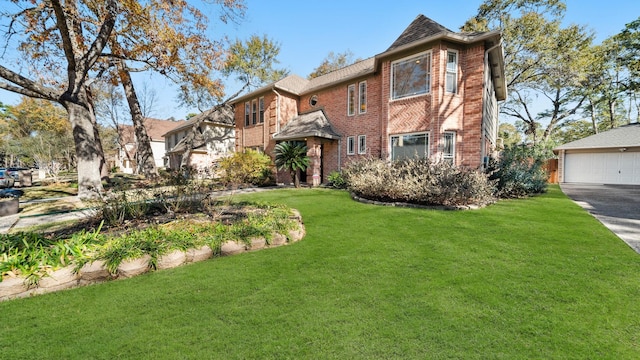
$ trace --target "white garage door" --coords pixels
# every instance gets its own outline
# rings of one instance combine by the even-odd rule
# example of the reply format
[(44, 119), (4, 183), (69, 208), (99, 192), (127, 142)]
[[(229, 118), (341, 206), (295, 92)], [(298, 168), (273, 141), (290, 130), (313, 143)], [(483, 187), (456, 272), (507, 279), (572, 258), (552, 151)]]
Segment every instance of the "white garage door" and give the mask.
[(640, 185), (640, 152), (611, 152), (609, 153), (575, 153), (565, 154), (565, 159), (564, 182), (584, 183), (607, 184), (625, 184)]

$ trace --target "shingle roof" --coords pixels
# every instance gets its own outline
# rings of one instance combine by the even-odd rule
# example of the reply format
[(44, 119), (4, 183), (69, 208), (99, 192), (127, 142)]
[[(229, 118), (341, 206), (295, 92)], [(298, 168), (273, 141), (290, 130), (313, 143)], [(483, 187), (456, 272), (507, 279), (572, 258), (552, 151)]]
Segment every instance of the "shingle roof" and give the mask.
[[(151, 141), (162, 142), (164, 141), (164, 134), (178, 126), (183, 122), (178, 121), (154, 119), (155, 118), (145, 118), (143, 122), (148, 135)], [(118, 128), (119, 133), (124, 143), (134, 143), (134, 129), (132, 125), (119, 125)]]
[(301, 94), (309, 92), (327, 85), (336, 83), (340, 81), (344, 81), (374, 72), (375, 68), (375, 58), (371, 56), (371, 58), (357, 62), (353, 64), (321, 76), (315, 78), (309, 81), (301, 93)]
[(628, 125), (623, 126), (593, 135), (556, 147), (553, 151), (561, 150), (584, 149), (612, 148), (629, 147), (636, 147), (640, 146), (640, 123), (636, 122)]
[(190, 128), (194, 123), (198, 122), (202, 122), (218, 124), (228, 126), (232, 126), (235, 124), (233, 107), (227, 104), (227, 105), (220, 107), (214, 107), (199, 114), (193, 117), (187, 121), (180, 122), (179, 125), (167, 131), (165, 134), (175, 132), (182, 130), (186, 128)]
[(452, 32), (452, 31), (440, 24), (421, 14), (416, 17), (416, 18), (386, 51), (390, 51), (394, 49), (440, 33), (445, 32)]
[[(313, 79), (308, 80), (296, 75), (290, 75), (280, 80), (243, 95), (233, 100), (233, 103), (239, 103), (254, 97), (258, 94), (273, 90), (283, 90), (299, 96), (330, 86), (375, 72), (380, 58), (404, 51), (414, 45), (418, 45), (422, 42), (426, 43), (431, 41), (444, 40), (465, 44), (483, 41), (489, 46), (499, 45), (501, 37), (500, 31), (456, 33), (450, 30), (442, 25), (423, 15), (418, 15), (413, 21), (386, 51), (375, 56)], [(496, 93), (499, 100), (504, 100), (506, 96), (506, 83), (503, 77), (504, 71), (504, 58), (501, 47), (495, 47), (490, 53), (490, 60), (492, 60), (492, 66), (497, 67), (494, 77), (496, 81)]]
[(338, 139), (342, 136), (336, 132), (327, 118), (323, 110), (318, 110), (303, 114), (302, 114), (294, 118), (278, 133), (273, 136), (274, 139), (279, 140), (287, 140), (308, 137), (317, 137), (331, 139)]

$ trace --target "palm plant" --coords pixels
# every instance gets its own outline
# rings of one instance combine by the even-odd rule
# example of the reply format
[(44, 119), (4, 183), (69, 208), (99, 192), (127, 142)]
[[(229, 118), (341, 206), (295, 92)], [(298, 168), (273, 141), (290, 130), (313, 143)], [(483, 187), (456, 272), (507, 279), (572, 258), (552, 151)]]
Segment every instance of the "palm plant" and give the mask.
[(299, 171), (305, 171), (309, 165), (309, 158), (307, 155), (307, 146), (300, 143), (282, 142), (275, 145), (275, 163), (279, 170), (287, 170), (289, 171), (294, 182), (294, 187), (299, 188), (300, 186)]

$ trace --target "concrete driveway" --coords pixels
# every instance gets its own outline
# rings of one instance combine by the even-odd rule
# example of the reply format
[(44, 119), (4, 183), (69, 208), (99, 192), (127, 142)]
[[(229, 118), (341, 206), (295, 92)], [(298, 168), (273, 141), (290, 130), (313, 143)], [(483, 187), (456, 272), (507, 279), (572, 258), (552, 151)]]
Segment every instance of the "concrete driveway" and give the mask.
[(624, 241), (633, 249), (640, 254), (640, 186), (632, 185), (606, 185), (584, 184), (566, 183), (568, 184), (561, 184), (561, 188), (564, 193), (591, 214)]

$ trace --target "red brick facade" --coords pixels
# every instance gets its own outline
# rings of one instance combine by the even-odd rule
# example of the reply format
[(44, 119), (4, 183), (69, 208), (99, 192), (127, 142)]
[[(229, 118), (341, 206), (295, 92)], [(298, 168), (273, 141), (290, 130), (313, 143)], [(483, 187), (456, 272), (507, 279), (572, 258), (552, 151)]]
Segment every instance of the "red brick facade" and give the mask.
[[(301, 80), (300, 89), (289, 91), (276, 83), (244, 96), (235, 102), (236, 132), (236, 150), (241, 151), (246, 148), (260, 148), (273, 157), (273, 150), (276, 142), (272, 137), (298, 115), (321, 109), (335, 131), (341, 136), (339, 140), (319, 137), (300, 137), (299, 141), (306, 141), (312, 163), (307, 172), (307, 182), (315, 184), (326, 181), (330, 172), (338, 170), (349, 162), (364, 156), (390, 159), (390, 136), (414, 133), (428, 133), (429, 157), (436, 161), (441, 160), (444, 146), (443, 133), (455, 132), (455, 164), (474, 168), (482, 166), (484, 158), (494, 149), (495, 137), (484, 131), (483, 121), (497, 121), (497, 112), (494, 119), (483, 119), (485, 80), (494, 81), (492, 76), (484, 71), (491, 71), (491, 66), (487, 66), (488, 47), (498, 42), (496, 36), (481, 38), (476, 41), (455, 37), (456, 33), (446, 32), (419, 42), (414, 46), (402, 46), (399, 51), (388, 51), (364, 62), (371, 63), (371, 69), (352, 75), (345, 67), (347, 76), (341, 78), (335, 73), (325, 75), (325, 79)], [(429, 93), (395, 100), (391, 97), (392, 65), (395, 61), (420, 53), (431, 54)], [(250, 113), (250, 125), (245, 127), (245, 103), (256, 101), (261, 97), (265, 99), (264, 123), (253, 125)], [(448, 93), (445, 88), (447, 65), (447, 54), (451, 49), (457, 53), (457, 93)], [(355, 89), (355, 115), (348, 115), (348, 89), (351, 84)], [(361, 112), (358, 105), (360, 85), (366, 82), (366, 109)], [(366, 136), (366, 150), (360, 154), (359, 141), (361, 136)], [(354, 154), (348, 154), (348, 143), (351, 136), (355, 142)], [(289, 182), (288, 175), (278, 172), (278, 182)], [(312, 97), (318, 101), (313, 105), (309, 104)], [(488, 128), (497, 129), (497, 123)], [(498, 55), (502, 55), (500, 47)]]

